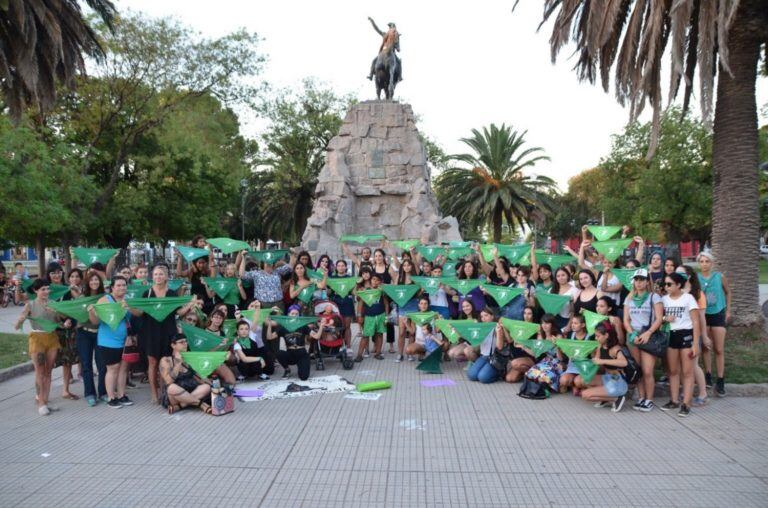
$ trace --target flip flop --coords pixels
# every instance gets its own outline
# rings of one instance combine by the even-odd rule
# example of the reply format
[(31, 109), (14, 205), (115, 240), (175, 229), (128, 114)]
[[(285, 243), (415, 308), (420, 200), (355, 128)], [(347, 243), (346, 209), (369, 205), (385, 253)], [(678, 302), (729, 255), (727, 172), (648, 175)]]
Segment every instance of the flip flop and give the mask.
[(67, 393), (67, 394), (62, 395), (62, 398), (70, 400), (79, 400), (80, 398), (80, 397), (76, 395), (71, 393)]

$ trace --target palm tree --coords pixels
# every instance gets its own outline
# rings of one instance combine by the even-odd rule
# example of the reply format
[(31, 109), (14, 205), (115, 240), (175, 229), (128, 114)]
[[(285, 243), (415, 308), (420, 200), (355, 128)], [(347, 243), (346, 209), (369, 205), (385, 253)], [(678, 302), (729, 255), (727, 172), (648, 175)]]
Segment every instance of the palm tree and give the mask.
[[(31, 107), (43, 112), (49, 111), (55, 102), (57, 82), (69, 88), (74, 88), (76, 75), (85, 72), (84, 54), (97, 59), (105, 55), (95, 33), (84, 19), (77, 0), (61, 0), (54, 2), (39, 0), (0, 0), (0, 88), (3, 94), (3, 99), (12, 119), (18, 123), (25, 108)], [(86, 4), (95, 11), (110, 29), (116, 12), (114, 5), (108, 0), (86, 0)]]
[(493, 124), (481, 132), (473, 128), (473, 137), (460, 139), (473, 150), (474, 154), (451, 155), (452, 160), (467, 163), (470, 167), (451, 167), (442, 172), (435, 180), (435, 188), (442, 212), (456, 217), (461, 224), (473, 228), (491, 227), (494, 242), (500, 242), (503, 220), (511, 229), (539, 221), (542, 213), (550, 212), (548, 193), (556, 187), (554, 181), (548, 177), (523, 175), (523, 170), (534, 166), (538, 161), (549, 160), (540, 147), (525, 147), (525, 132), (520, 133), (503, 124), (500, 128)]
[(629, 105), (631, 119), (637, 118), (647, 101), (653, 109), (653, 125), (649, 155), (653, 155), (658, 139), (662, 102), (662, 56), (668, 43), (671, 57), (669, 101), (673, 100), (684, 82), (683, 111), (687, 110), (694, 85), (694, 73), (698, 74), (701, 109), (706, 123), (711, 119), (715, 76), (717, 83), (714, 118), (713, 167), (714, 174), (712, 232), (713, 250), (720, 266), (731, 281), (733, 324), (746, 325), (760, 322), (762, 318), (758, 304), (758, 243), (760, 234), (757, 114), (755, 89), (761, 46), (768, 42), (768, 0), (674, 0), (664, 1), (634, 0), (545, 0), (542, 24), (554, 17), (554, 25), (550, 41), (553, 61), (561, 48), (571, 40), (575, 43), (579, 57), (575, 68), (580, 79), (594, 83), (599, 74), (604, 89), (608, 92), (611, 69), (615, 66), (615, 93), (619, 103)]

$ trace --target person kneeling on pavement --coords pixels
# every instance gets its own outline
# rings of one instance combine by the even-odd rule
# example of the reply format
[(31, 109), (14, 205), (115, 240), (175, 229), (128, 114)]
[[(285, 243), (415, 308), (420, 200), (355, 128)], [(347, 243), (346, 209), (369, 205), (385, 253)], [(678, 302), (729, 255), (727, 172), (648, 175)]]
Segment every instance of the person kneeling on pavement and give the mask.
[[(290, 332), (282, 326), (277, 326), (276, 332), (285, 342), (286, 350), (282, 350), (278, 352), (277, 360), (284, 369), (283, 379), (291, 375), (290, 365), (297, 365), (299, 379), (304, 380), (308, 379), (310, 370), (310, 357), (307, 349), (308, 337), (317, 340), (321, 337), (322, 332), (320, 328), (313, 325), (303, 326), (294, 331)], [(291, 305), (288, 310), (288, 316), (300, 316), (300, 307), (297, 305)]]

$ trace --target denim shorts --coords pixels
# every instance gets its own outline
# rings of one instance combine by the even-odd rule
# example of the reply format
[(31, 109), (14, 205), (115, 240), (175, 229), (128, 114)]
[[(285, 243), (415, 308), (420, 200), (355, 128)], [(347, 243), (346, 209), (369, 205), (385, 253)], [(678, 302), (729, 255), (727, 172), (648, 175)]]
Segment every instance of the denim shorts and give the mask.
[(604, 374), (602, 377), (602, 382), (608, 396), (611, 397), (619, 397), (626, 394), (628, 387), (626, 382), (622, 376), (617, 374)]

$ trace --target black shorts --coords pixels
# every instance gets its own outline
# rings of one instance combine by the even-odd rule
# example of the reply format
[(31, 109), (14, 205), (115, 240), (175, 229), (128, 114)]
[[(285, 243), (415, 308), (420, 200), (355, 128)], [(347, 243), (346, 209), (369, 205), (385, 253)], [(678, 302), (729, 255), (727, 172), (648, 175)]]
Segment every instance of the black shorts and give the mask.
[(721, 310), (721, 311), (715, 314), (705, 314), (706, 322), (707, 327), (726, 327), (725, 310)]
[(669, 348), (676, 349), (685, 349), (692, 348), (693, 344), (693, 330), (688, 329), (686, 330), (679, 330), (671, 331), (670, 336), (669, 344)]
[(102, 356), (100, 357), (105, 365), (113, 365), (121, 362), (123, 352), (123, 348), (114, 348), (101, 346), (97, 346), (97, 353)]

